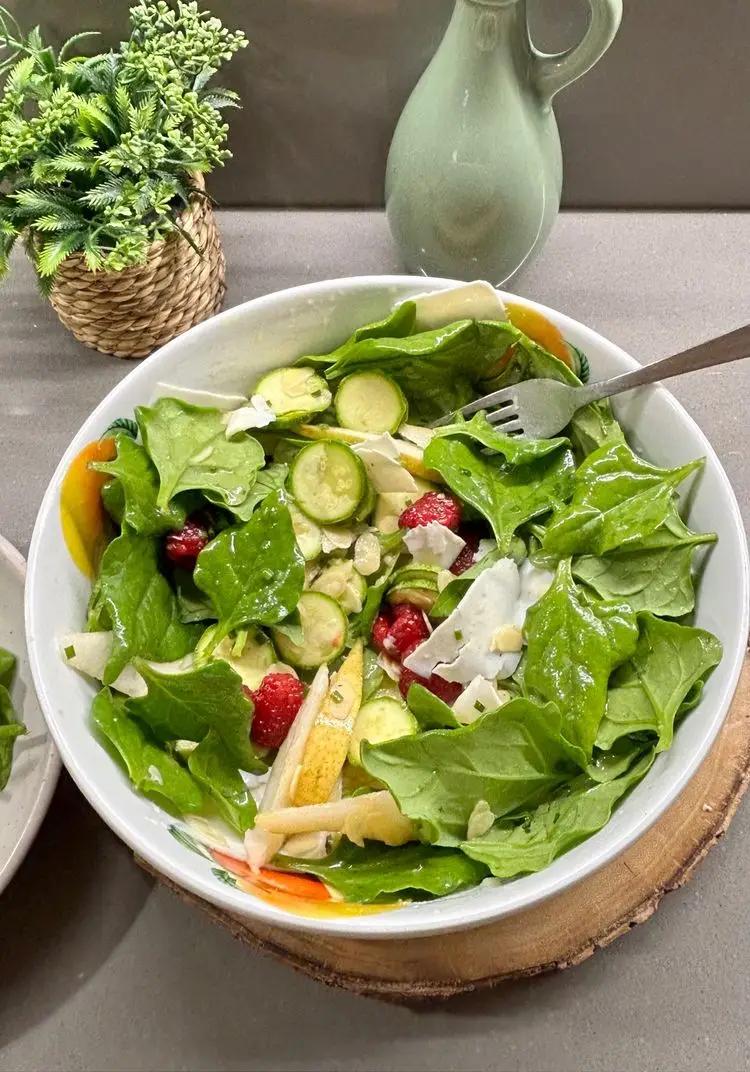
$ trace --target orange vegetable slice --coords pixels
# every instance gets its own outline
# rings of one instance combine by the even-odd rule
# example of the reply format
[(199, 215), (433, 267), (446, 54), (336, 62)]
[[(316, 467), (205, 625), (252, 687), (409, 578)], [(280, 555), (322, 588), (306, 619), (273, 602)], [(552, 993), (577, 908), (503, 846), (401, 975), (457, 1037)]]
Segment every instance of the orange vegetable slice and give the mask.
[(68, 550), (77, 567), (88, 577), (94, 578), (106, 542), (107, 526), (107, 516), (101, 501), (101, 490), (108, 477), (89, 468), (91, 462), (109, 461), (115, 457), (116, 451), (114, 439), (108, 437), (88, 444), (79, 452), (70, 465), (62, 483), (60, 497), (60, 520), (64, 539)]
[(524, 305), (513, 303), (506, 303), (506, 310), (510, 322), (535, 342), (542, 346), (570, 368), (572, 368), (572, 361), (570, 351), (566, 342), (558, 328), (547, 318), (536, 310)]

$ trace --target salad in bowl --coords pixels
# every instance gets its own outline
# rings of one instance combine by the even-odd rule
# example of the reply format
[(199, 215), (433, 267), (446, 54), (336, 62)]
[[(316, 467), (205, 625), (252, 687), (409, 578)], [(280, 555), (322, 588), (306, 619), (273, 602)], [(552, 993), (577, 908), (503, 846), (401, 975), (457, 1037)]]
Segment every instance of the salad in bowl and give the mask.
[(62, 526), (71, 556), (92, 579), (87, 615), (59, 639), (67, 671), (98, 682), (91, 709), (91, 732), (127, 773), (134, 791), (162, 808), (174, 837), (212, 862), (215, 880), (292, 912), (374, 913), (509, 882), (541, 871), (603, 828), (688, 718), (723, 651), (717, 636), (693, 624), (695, 565), (715, 544), (714, 533), (691, 531), (682, 516), (679, 493), (699, 477), (702, 459), (666, 468), (635, 452), (607, 403), (588, 405), (559, 438), (543, 440), (505, 434), (481, 413), (462, 420), (459, 407), (492, 390), (531, 376), (576, 383), (589, 374), (587, 358), (533, 307), (505, 304), (489, 284), (475, 283), (399, 301), (384, 319), (362, 325), (330, 352), (309, 354), (260, 375), (243, 396), (158, 384), (152, 401), (114, 419), (69, 465), (61, 489)]

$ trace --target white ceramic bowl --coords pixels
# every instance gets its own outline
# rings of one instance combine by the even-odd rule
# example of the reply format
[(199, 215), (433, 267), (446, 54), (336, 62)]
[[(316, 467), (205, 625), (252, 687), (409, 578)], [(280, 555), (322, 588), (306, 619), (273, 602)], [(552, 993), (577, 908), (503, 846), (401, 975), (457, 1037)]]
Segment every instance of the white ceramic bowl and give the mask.
[[(672, 749), (661, 755), (644, 781), (623, 801), (606, 828), (541, 872), (492, 888), (483, 888), (373, 916), (318, 921), (291, 915), (215, 880), (208, 861), (184, 848), (168, 832), (169, 818), (154, 805), (138, 795), (88, 727), (94, 685), (62, 664), (58, 637), (83, 623), (90, 585), (73, 564), (63, 543), (58, 516), (60, 484), (70, 461), (86, 443), (100, 436), (112, 420), (155, 398), (157, 381), (228, 392), (245, 392), (265, 370), (291, 361), (303, 353), (327, 352), (359, 325), (382, 318), (399, 298), (452, 285), (447, 281), (398, 276), (354, 278), (316, 283), (265, 296), (228, 311), (187, 332), (140, 365), (107, 396), (81, 428), (57, 468), (40, 508), (29, 555), (26, 608), (29, 653), (39, 698), (66, 767), (92, 805), (119, 836), (148, 863), (186, 889), (231, 912), (295, 929), (371, 938), (423, 935), (478, 925), (524, 908), (568, 887), (612, 859), (643, 833), (677, 797), (708, 751), (721, 726), (737, 684), (748, 635), (748, 556), (743, 527), (734, 494), (716, 455), (698, 427), (665, 388), (648, 388), (621, 401), (616, 407), (633, 446), (659, 465), (676, 466), (703, 455), (707, 466), (689, 499), (689, 522), (694, 529), (718, 531), (719, 543), (707, 557), (698, 592), (696, 622), (721, 637), (725, 658), (709, 680), (702, 701), (679, 728)], [(566, 338), (586, 352), (596, 380), (633, 368), (636, 363), (615, 345), (570, 318), (536, 305), (559, 326)]]

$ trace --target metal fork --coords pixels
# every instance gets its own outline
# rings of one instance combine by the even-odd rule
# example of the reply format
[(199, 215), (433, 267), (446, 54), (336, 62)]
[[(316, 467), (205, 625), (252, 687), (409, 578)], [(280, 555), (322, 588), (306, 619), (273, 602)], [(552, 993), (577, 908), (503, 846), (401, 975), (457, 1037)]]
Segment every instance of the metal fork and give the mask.
[[(575, 387), (550, 379), (527, 380), (489, 394), (456, 411), (465, 417), (482, 410), (493, 409), (486, 414), (488, 421), (504, 432), (549, 439), (567, 426), (577, 410), (590, 403), (638, 387), (694, 371), (750, 357), (750, 324), (667, 358), (600, 382)], [(434, 428), (450, 423), (456, 418), (454, 413), (434, 422)]]

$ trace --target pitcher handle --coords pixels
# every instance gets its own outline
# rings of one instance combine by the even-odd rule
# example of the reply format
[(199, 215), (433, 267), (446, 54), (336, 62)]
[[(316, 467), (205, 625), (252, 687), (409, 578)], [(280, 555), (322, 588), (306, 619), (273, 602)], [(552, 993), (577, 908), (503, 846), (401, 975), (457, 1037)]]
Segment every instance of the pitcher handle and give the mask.
[(590, 19), (587, 31), (580, 43), (561, 53), (551, 54), (536, 53), (537, 74), (536, 79), (539, 92), (545, 104), (549, 106), (554, 96), (561, 90), (583, 75), (594, 66), (611, 45), (619, 27), (623, 11), (623, 0), (588, 0), (590, 11)]

